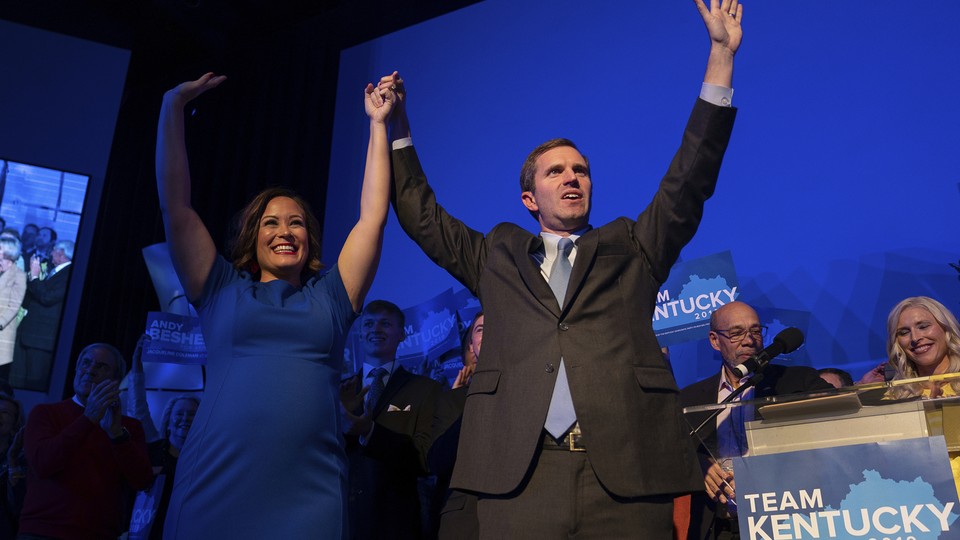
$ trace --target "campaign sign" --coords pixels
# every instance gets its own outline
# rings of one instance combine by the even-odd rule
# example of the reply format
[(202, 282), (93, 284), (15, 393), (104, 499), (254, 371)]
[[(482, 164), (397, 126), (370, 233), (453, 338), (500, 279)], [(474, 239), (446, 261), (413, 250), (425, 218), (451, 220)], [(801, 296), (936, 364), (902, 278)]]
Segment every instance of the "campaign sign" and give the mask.
[(151, 339), (145, 343), (142, 355), (142, 361), (146, 362), (150, 361), (181, 364), (206, 364), (206, 351), (199, 318), (186, 316), (163, 312), (148, 312), (146, 332)]
[(731, 254), (729, 250), (705, 257), (678, 263), (673, 267), (669, 276), (658, 294), (653, 320), (653, 327), (660, 345), (664, 347), (703, 338), (709, 325), (710, 315), (718, 308), (738, 298), (738, 282)]
[[(429, 377), (447, 384), (455, 378), (462, 365), (460, 357), (460, 335), (480, 308), (479, 301), (464, 289), (457, 292), (447, 289), (433, 298), (412, 307), (403, 310), (405, 321), (404, 333), (406, 337), (400, 344), (397, 351), (397, 360), (409, 371)], [(366, 359), (360, 329), (362, 317), (354, 323), (347, 338), (344, 353), (344, 370), (346, 375), (359, 371)]]
[(733, 460), (740, 535), (745, 540), (852, 539), (863, 540), (924, 540), (960, 538), (960, 531), (957, 487), (954, 483), (944, 437), (935, 437), (881, 442), (758, 456), (737, 457)]

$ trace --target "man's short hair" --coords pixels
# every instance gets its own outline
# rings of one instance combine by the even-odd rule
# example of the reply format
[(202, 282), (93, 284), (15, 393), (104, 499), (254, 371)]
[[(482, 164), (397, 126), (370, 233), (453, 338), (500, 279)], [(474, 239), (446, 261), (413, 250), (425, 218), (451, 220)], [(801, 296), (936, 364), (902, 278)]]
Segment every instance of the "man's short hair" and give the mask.
[(126, 373), (126, 365), (125, 360), (121, 352), (113, 345), (106, 343), (93, 343), (83, 348), (78, 355), (76, 360), (75, 365), (79, 363), (80, 359), (91, 349), (100, 348), (107, 350), (114, 356), (116, 365), (115, 380), (120, 381)]
[(62, 250), (66, 258), (72, 261), (73, 258), (75, 245), (74, 242), (67, 240), (60, 240), (54, 243), (53, 250)]
[(401, 309), (394, 303), (384, 300), (378, 300), (380, 299), (371, 301), (367, 304), (363, 311), (364, 316), (371, 314), (391, 314), (395, 316), (401, 329), (405, 328), (405, 317)]
[(844, 370), (838, 368), (828, 367), (826, 368), (822, 368), (818, 370), (818, 374), (832, 374), (837, 376), (841, 381), (844, 387), (854, 386), (854, 382), (850, 373)]
[(536, 163), (540, 156), (550, 150), (560, 147), (568, 147), (572, 148), (580, 153), (586, 163), (589, 175), (589, 160), (570, 139), (562, 138), (556, 138), (547, 141), (536, 147), (527, 157), (521, 169), (520, 178), (520, 182), (521, 192), (535, 192), (535, 183)]
[(39, 227), (38, 232), (44, 230), (49, 230), (50, 234), (51, 242), (55, 242), (58, 238), (58, 235), (55, 229), (49, 226)]

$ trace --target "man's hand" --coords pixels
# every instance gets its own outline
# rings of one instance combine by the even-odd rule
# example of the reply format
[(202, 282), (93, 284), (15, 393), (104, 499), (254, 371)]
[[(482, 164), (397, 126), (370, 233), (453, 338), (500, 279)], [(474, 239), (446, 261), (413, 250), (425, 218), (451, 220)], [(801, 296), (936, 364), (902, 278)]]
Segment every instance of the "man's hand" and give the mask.
[(743, 10), (743, 6), (738, 4), (738, 0), (729, 0), (720, 5), (720, 0), (711, 0), (709, 10), (702, 0), (694, 0), (707, 28), (713, 47), (720, 47), (728, 51), (731, 55), (735, 53), (739, 47), (742, 39), (742, 30), (741, 25)]
[(30, 260), (30, 266), (29, 271), (31, 279), (35, 279), (39, 278), (41, 271), (41, 261), (39, 255), (33, 255)]
[(885, 369), (888, 362), (881, 362), (878, 366), (867, 372), (855, 383), (856, 385), (883, 382), (885, 381)]
[(119, 382), (114, 380), (104, 380), (93, 387), (86, 399), (84, 414), (93, 422), (98, 424), (112, 437), (119, 436), (121, 427), (119, 407), (120, 397)]
[(367, 411), (364, 414), (356, 415), (342, 407), (341, 411), (342, 427), (344, 434), (358, 437), (369, 435), (373, 425), (374, 424)]
[(704, 480), (705, 484), (705, 491), (711, 499), (720, 503), (724, 504), (735, 497), (735, 485), (733, 471), (725, 471), (717, 462), (712, 462), (706, 471)]
[(339, 394), (342, 407), (347, 411), (352, 413), (363, 409), (364, 399), (369, 390), (369, 386), (360, 388), (361, 373), (358, 373), (340, 383)]
[(405, 88), (403, 80), (395, 70), (394, 72), (381, 78), (376, 87), (376, 91), (385, 96), (390, 91), (395, 98), (389, 117), (389, 136), (391, 141), (407, 137), (410, 137), (410, 129), (405, 107), (407, 94)]
[(732, 88), (733, 66), (733, 60), (742, 40), (742, 33), (741, 22), (744, 8), (735, 0), (725, 1), (721, 7), (720, 0), (710, 0), (710, 10), (705, 5), (703, 0), (694, 0), (707, 28), (711, 41), (711, 46), (704, 78), (704, 82), (710, 84), (726, 88)]
[(453, 383), (451, 388), (455, 389), (460, 387), (469, 385), (470, 381), (475, 370), (475, 366), (471, 364), (463, 367), (458, 373)]

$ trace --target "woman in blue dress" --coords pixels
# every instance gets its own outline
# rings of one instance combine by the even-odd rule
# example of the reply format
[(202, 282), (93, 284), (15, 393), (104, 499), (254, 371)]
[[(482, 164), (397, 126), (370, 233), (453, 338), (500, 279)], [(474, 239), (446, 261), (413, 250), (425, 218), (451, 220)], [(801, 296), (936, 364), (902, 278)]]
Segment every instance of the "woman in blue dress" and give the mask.
[(182, 452), (164, 532), (166, 538), (184, 539), (345, 538), (345, 459), (340, 432), (339, 402), (340, 354), (346, 333), (361, 307), (378, 265), (389, 202), (390, 164), (386, 121), (399, 93), (396, 73), (365, 89), (365, 108), (370, 120), (370, 137), (361, 198), (360, 218), (346, 239), (335, 265), (320, 276), (319, 224), (302, 198), (283, 188), (269, 188), (253, 199), (242, 212), (240, 230), (230, 262), (219, 256), (208, 231), (190, 203), (190, 177), (184, 137), (184, 105), (225, 81), (225, 77), (208, 73), (197, 80), (183, 83), (164, 94), (159, 123), (156, 161), (159, 196), (167, 240), (175, 268), (186, 295), (200, 315), (208, 356), (205, 394)]

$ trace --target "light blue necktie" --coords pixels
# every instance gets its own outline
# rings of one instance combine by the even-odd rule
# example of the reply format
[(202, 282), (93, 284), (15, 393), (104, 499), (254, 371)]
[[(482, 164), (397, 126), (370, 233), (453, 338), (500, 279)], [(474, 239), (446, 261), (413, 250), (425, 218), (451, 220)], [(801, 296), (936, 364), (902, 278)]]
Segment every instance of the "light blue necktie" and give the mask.
[[(558, 439), (564, 435), (576, 421), (576, 417), (567, 379), (563, 358), (561, 358), (558, 374), (544, 426), (551, 435)], [(548, 282), (556, 297), (559, 305), (562, 309), (571, 271), (569, 256), (573, 246), (573, 241), (568, 238), (562, 238), (558, 243), (558, 252), (551, 271)]]

